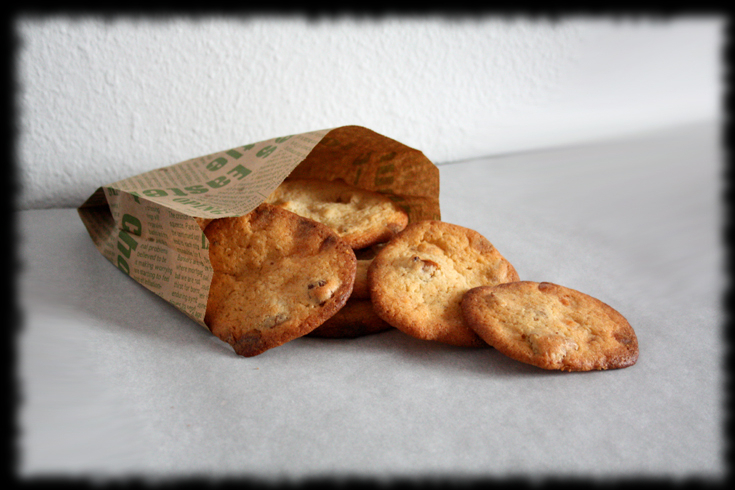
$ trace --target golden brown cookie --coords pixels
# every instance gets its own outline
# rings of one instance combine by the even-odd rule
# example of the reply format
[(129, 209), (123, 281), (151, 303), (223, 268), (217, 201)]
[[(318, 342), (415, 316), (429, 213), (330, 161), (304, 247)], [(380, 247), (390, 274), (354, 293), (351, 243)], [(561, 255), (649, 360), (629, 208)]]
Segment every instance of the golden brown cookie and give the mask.
[(611, 307), (599, 300), (575, 290), (547, 282), (522, 281), (513, 283), (479, 287), (466, 292), (462, 302), (462, 311), (467, 324), (488, 343), (504, 354), (516, 360), (548, 370), (583, 371), (623, 368), (635, 364), (638, 357), (638, 342), (634, 330), (623, 316)]
[(358, 299), (350, 298), (342, 309), (320, 326), (308, 334), (307, 336), (327, 338), (354, 338), (384, 331), (392, 328), (389, 324), (384, 321), (374, 312), (371, 301), (366, 299)]
[(285, 180), (268, 198), (265, 202), (276, 205), (300, 215), (324, 224), (330, 227), (354, 249), (364, 248), (376, 243), (388, 240), (405, 227), (408, 222), (408, 218), (405, 212), (397, 206), (385, 195), (352, 186), (338, 180), (330, 181), (307, 179)]
[(205, 323), (216, 336), (232, 345), (239, 355), (250, 357), (304, 335), (316, 328), (341, 308), (351, 294), (356, 268), (356, 261), (353, 250), (328, 227), (270, 204), (262, 204), (246, 216), (218, 219), (208, 225), (204, 231), (210, 243), (210, 258), (214, 273), (205, 316)]
[(387, 322), (405, 333), (421, 339), (434, 340), (458, 346), (479, 346), (485, 344), (476, 333), (464, 324), (460, 307), (462, 296), (469, 289), (482, 285), (514, 281), (519, 280), (516, 270), (495, 248), (489, 241), (476, 231), (456, 225), (440, 221), (420, 221), (409, 225), (386, 245), (376, 256), (368, 272), (370, 295), (376, 313)]
[(387, 242), (380, 242), (364, 248), (356, 249), (354, 251), (358, 260), (370, 260), (374, 258), (381, 249), (385, 246)]
[(368, 285), (368, 271), (369, 267), (372, 262), (372, 259), (358, 259), (357, 262), (355, 279), (352, 294), (350, 298), (359, 299), (369, 299), (370, 297)]
[(205, 230), (208, 225), (214, 219), (206, 218), (202, 218), (196, 217), (194, 218), (198, 225), (200, 226), (201, 230)]

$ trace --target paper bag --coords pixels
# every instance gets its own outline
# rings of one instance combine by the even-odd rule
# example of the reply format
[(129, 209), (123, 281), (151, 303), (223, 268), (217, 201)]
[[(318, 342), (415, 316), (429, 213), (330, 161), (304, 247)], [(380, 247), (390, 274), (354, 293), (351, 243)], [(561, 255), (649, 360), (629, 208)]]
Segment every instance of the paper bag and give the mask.
[(247, 214), (264, 201), (287, 176), (328, 180), (341, 179), (352, 185), (386, 194), (408, 213), (410, 221), (440, 218), (438, 168), (419, 151), (360, 126), (346, 126), (276, 138), (219, 152), (148, 172), (101, 187), (78, 208), (79, 215), (98, 250), (120, 270), (176, 307), (205, 328), (204, 318), (213, 271), (209, 258), (209, 243), (196, 218), (213, 219)]

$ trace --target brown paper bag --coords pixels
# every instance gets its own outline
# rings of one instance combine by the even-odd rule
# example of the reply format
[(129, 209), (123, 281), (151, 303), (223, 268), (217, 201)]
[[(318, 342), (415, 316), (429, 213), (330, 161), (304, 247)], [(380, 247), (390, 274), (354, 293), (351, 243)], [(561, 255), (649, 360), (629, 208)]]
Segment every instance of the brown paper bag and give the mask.
[(247, 214), (264, 201), (287, 176), (327, 179), (342, 179), (355, 186), (384, 193), (406, 210), (410, 221), (440, 218), (438, 168), (419, 151), (360, 126), (347, 126), (272, 139), (189, 160), (145, 173), (101, 187), (78, 208), (79, 215), (99, 251), (124, 273), (174, 305), (206, 329), (204, 318), (213, 271), (209, 260), (208, 241), (195, 218), (210, 219)]

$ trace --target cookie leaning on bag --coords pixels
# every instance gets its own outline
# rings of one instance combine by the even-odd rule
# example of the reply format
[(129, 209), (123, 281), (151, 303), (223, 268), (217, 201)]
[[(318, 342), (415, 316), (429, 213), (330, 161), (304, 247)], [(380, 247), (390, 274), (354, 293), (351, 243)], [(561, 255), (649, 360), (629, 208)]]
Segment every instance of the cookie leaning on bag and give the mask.
[(205, 322), (214, 335), (231, 345), (239, 355), (251, 357), (311, 332), (344, 306), (352, 291), (356, 268), (356, 258), (351, 248), (326, 226), (277, 207), (264, 203), (249, 214), (239, 217), (217, 219), (209, 224), (204, 232), (210, 243), (210, 258), (214, 271), (205, 317)]
[[(212, 220), (197, 220), (210, 242), (210, 258), (214, 271), (204, 322), (216, 336), (232, 345), (238, 354), (249, 357), (310, 333), (328, 321), (327, 325), (313, 335), (337, 338), (349, 338), (385, 330), (391, 327), (373, 313), (367, 286), (367, 269), (371, 260), (357, 260), (352, 248), (365, 249), (389, 239), (406, 226), (408, 217), (384, 195), (347, 185), (343, 182), (298, 179), (283, 183), (254, 211), (243, 217)], [(325, 251), (336, 252), (333, 259)], [(348, 298), (353, 299), (342, 312)], [(334, 262), (340, 267), (330, 269)]]

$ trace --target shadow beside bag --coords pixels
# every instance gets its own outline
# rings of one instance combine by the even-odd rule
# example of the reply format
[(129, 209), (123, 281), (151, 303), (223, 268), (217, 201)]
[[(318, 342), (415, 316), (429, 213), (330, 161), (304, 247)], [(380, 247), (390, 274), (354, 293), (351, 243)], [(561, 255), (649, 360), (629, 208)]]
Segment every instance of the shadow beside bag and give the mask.
[(78, 208), (78, 213), (98, 250), (120, 270), (176, 307), (205, 328), (204, 318), (213, 272), (209, 257), (209, 244), (197, 219), (213, 219), (247, 214), (264, 201), (287, 177), (329, 180), (341, 179), (351, 185), (385, 194), (407, 212), (410, 221), (440, 219), (439, 194), (439, 170), (423, 153), (363, 127), (347, 126), (276, 138), (238, 147), (151, 171), (101, 187)]

